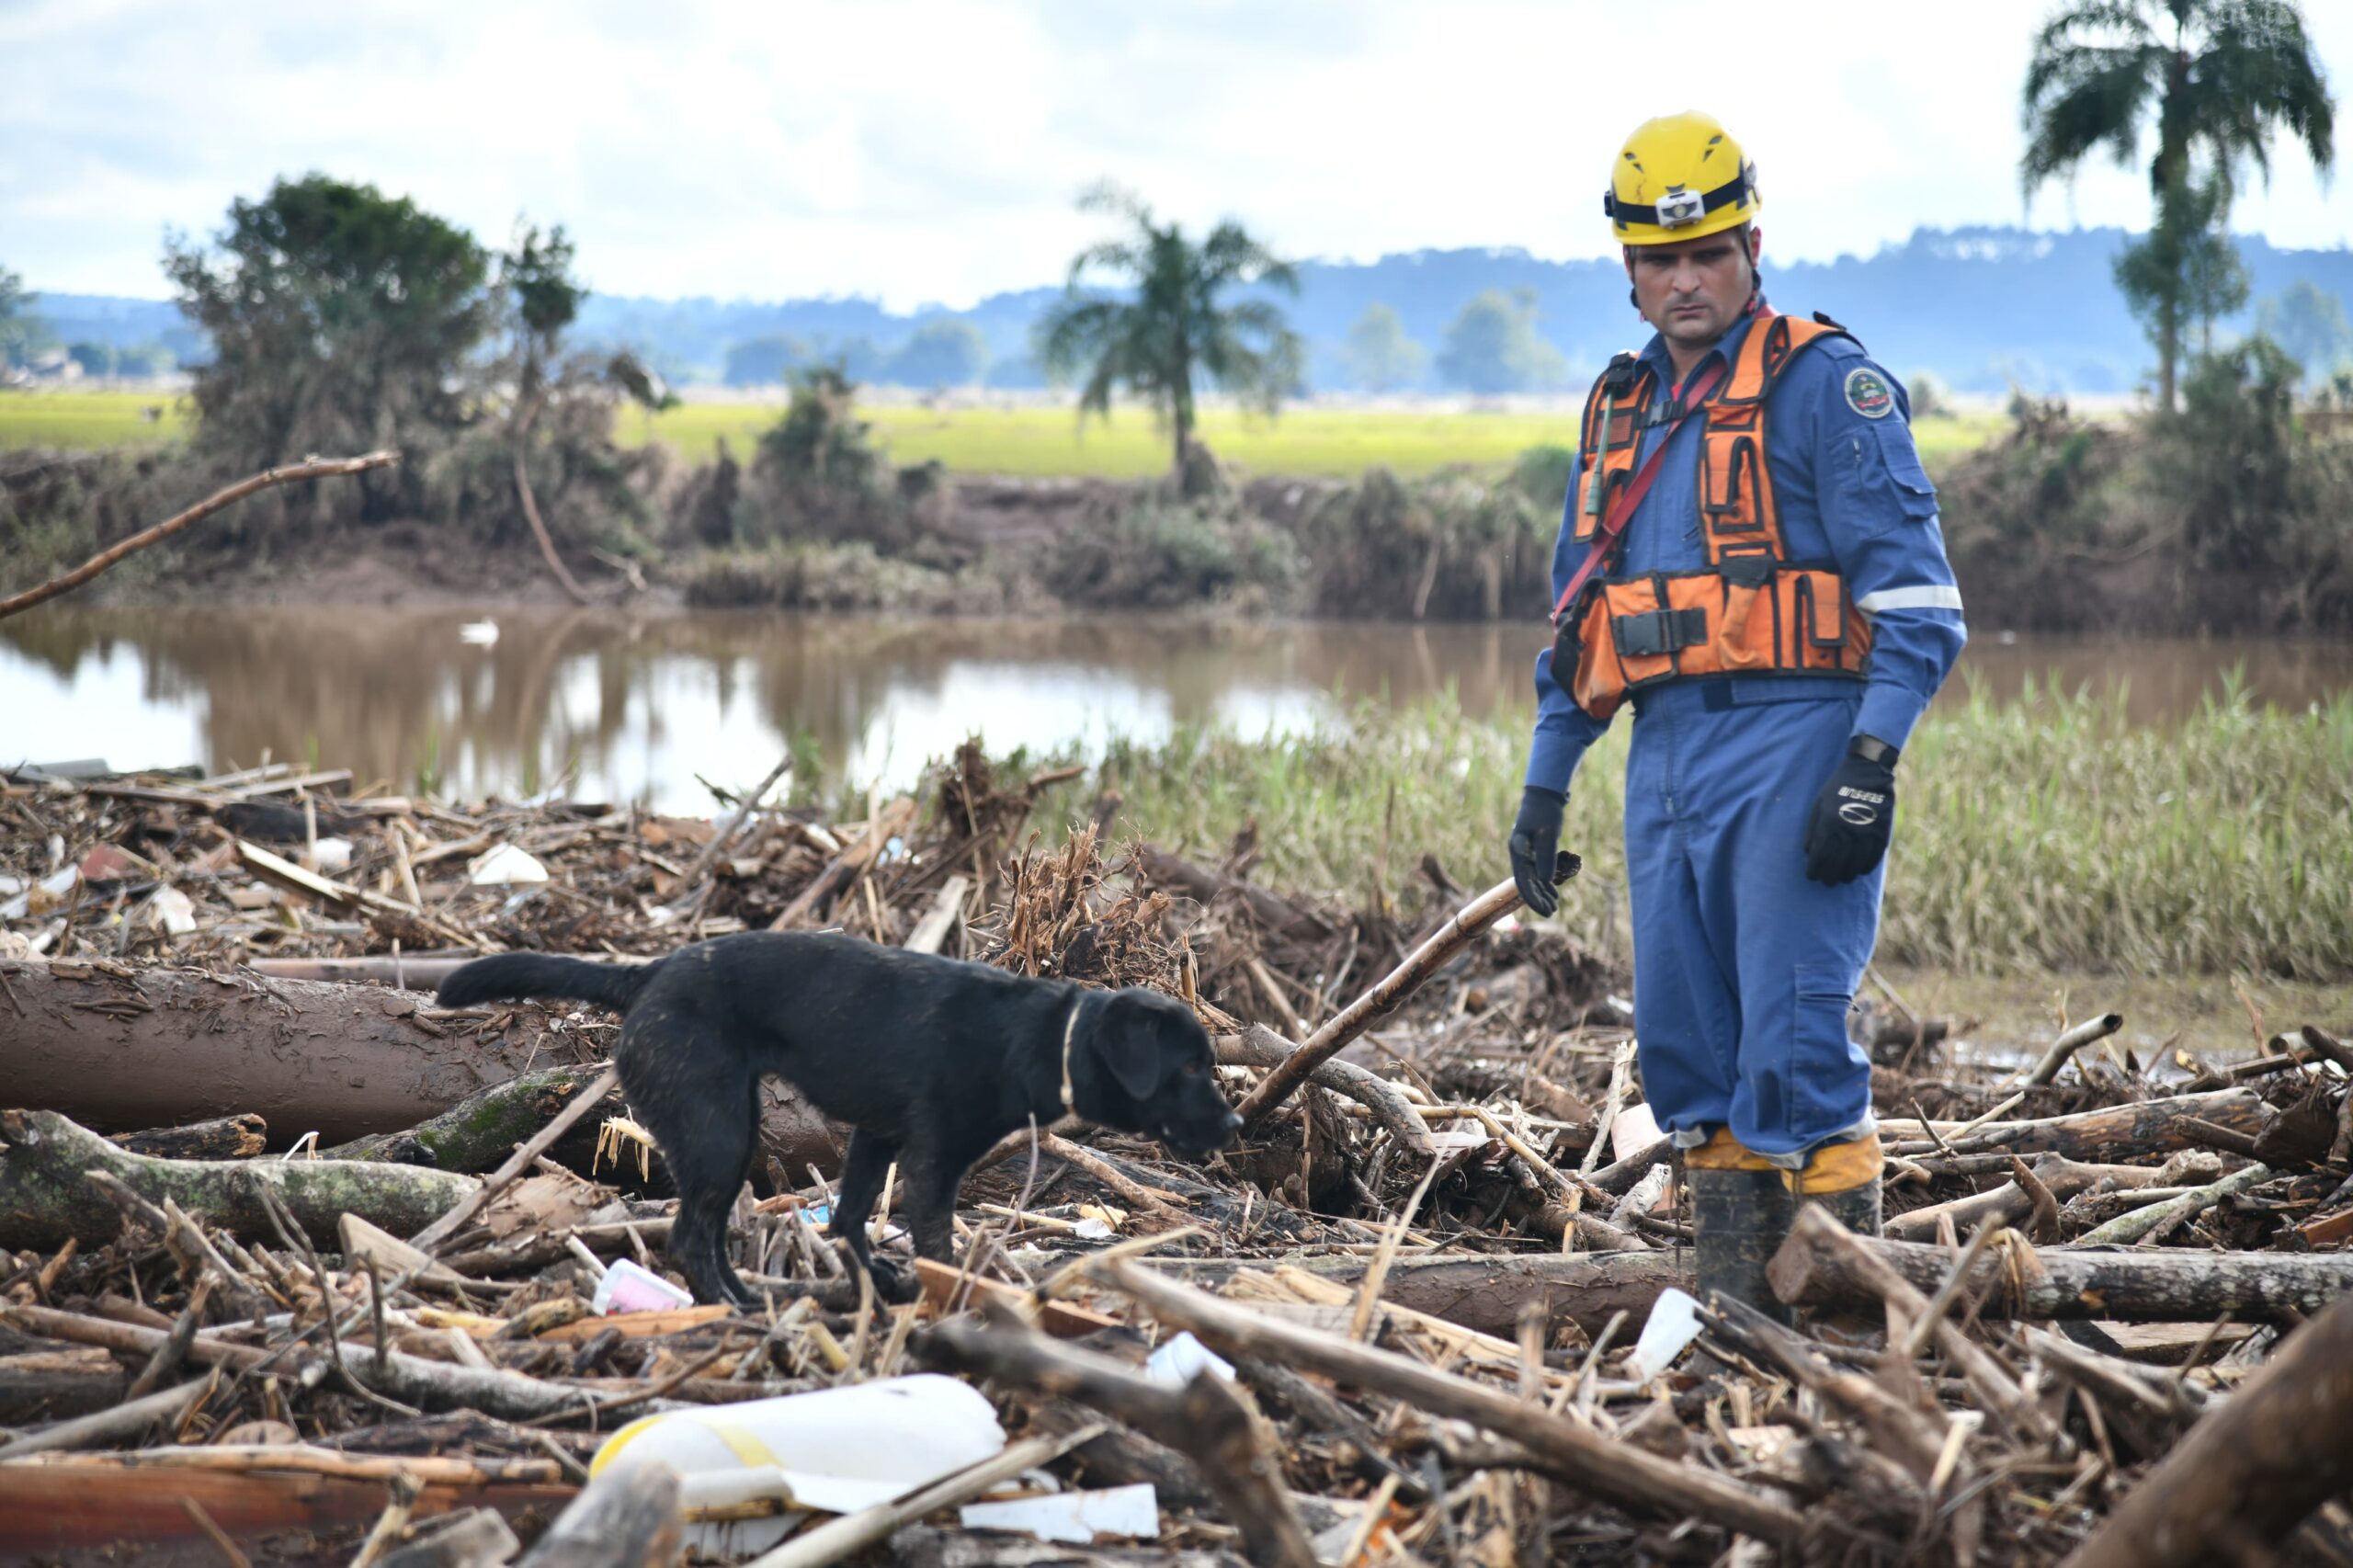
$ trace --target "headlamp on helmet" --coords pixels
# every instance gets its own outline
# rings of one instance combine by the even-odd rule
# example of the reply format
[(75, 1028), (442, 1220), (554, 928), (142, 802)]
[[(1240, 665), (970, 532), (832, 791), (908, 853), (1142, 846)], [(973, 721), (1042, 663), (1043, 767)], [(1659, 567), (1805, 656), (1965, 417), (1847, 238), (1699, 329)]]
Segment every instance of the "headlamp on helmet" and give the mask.
[(1655, 119), (1637, 129), (1622, 148), (1603, 201), (1605, 213), (1611, 221), (1614, 237), (1629, 245), (1669, 244), (1730, 230), (1754, 219), (1761, 207), (1755, 165), (1714, 119), (1694, 112)]

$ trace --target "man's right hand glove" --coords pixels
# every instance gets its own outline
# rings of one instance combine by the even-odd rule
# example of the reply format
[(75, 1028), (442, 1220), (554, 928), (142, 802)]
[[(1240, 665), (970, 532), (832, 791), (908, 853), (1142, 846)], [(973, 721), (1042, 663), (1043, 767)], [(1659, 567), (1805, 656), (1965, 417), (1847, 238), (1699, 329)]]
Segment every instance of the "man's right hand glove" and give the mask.
[(1555, 884), (1559, 875), (1558, 844), (1567, 798), (1565, 792), (1528, 785), (1507, 846), (1514, 879), (1524, 904), (1540, 916), (1550, 916), (1557, 910), (1559, 898)]

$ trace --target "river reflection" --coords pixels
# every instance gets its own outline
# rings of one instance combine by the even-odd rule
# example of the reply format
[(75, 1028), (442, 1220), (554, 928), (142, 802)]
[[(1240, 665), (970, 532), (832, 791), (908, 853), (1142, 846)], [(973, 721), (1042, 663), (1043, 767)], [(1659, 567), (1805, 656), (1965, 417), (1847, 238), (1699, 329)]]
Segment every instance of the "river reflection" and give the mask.
[[(1340, 712), (1358, 697), (1404, 703), (1452, 689), (1472, 712), (1522, 711), (1540, 628), (1117, 620), (946, 621), (710, 612), (365, 609), (46, 609), (0, 625), (0, 763), (101, 758), (119, 767), (198, 763), (216, 771), (272, 757), (341, 767), (404, 790), (429, 777), (458, 796), (531, 792), (573, 769), (572, 793), (700, 812), (710, 801), (694, 776), (741, 787), (767, 770), (789, 734), (807, 735), (829, 775), (901, 787), (972, 731), (996, 748), (1097, 751), (1112, 733), (1156, 740), (1184, 722), (1222, 722), (1248, 733), (1292, 732)], [(2297, 708), (2353, 686), (2353, 643), (2079, 642), (1984, 638), (1971, 646), (1963, 667), (1997, 697), (2014, 696), (2029, 679), (2124, 692), (2135, 722), (2161, 724), (2191, 709), (2237, 666), (2256, 699)], [(460, 629), (487, 620), (498, 629), (494, 643), (469, 642)]]

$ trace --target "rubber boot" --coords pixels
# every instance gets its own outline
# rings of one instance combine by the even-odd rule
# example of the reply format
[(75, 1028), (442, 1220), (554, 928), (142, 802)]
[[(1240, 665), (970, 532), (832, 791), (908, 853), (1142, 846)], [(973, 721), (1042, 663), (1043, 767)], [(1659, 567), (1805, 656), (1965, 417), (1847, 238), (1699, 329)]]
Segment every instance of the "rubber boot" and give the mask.
[(1859, 1235), (1876, 1238), (1882, 1234), (1882, 1184), (1880, 1178), (1874, 1177), (1861, 1186), (1843, 1191), (1809, 1196), (1804, 1201), (1821, 1204), (1847, 1229)]
[(1692, 1203), (1697, 1293), (1703, 1305), (1713, 1292), (1736, 1299), (1786, 1325), (1791, 1322), (1791, 1312), (1775, 1297), (1766, 1278), (1767, 1266), (1788, 1235), (1794, 1218), (1794, 1200), (1782, 1172), (1773, 1169), (1722, 1169), (1693, 1166), (1685, 1172)]

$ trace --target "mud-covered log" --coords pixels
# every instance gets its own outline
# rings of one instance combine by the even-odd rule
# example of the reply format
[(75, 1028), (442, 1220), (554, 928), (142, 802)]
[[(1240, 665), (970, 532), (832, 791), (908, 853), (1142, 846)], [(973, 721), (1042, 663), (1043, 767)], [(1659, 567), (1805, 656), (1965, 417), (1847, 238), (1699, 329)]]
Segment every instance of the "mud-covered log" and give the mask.
[[(2290, 1321), (2319, 1312), (2353, 1289), (2353, 1255), (2046, 1249), (2018, 1258), (2016, 1267), (1996, 1248), (1974, 1267), (1965, 1289), (1984, 1295), (1984, 1316), (2037, 1319), (2099, 1319), (2128, 1322), (2210, 1322), (2228, 1312), (2238, 1321)], [(1878, 1302), (1880, 1292), (1841, 1253), (1815, 1244), (1801, 1231), (1784, 1244), (1768, 1267), (1768, 1278), (1780, 1300), (1799, 1305), (1863, 1307)], [(1922, 1293), (1934, 1293), (1952, 1267), (1952, 1255), (1938, 1246), (1867, 1239), (1861, 1245)]]
[(2207, 1415), (2122, 1502), (2109, 1521), (2066, 1562), (2064, 1568), (2172, 1568), (2177, 1565), (2261, 1560), (2266, 1549), (2283, 1540), (2314, 1507), (2353, 1484), (2353, 1300), (2342, 1300), (2291, 1335), (2268, 1363), (2218, 1410)]
[(267, 1123), (263, 1117), (250, 1112), (178, 1126), (156, 1128), (116, 1136), (112, 1141), (133, 1153), (169, 1159), (227, 1160), (251, 1158), (263, 1153), (267, 1145)]
[(320, 1152), (323, 1158), (426, 1165), (446, 1171), (481, 1173), (497, 1166), (508, 1157), (515, 1145), (536, 1134), (597, 1078), (602, 1064), (538, 1069), (478, 1092), (444, 1113), (401, 1131), (374, 1134)]
[[(435, 1010), (429, 996), (381, 988), (184, 970), (0, 960), (14, 1006), (0, 1001), (0, 1079), (9, 1104), (59, 1111), (97, 1130), (135, 1129), (246, 1111), (259, 1113), (284, 1141), (315, 1130), (324, 1146), (413, 1128), (525, 1070), (573, 1062), (580, 1055), (578, 1037), (561, 1025), (562, 1012), (525, 1004), (499, 1008), (510, 1020), (502, 1030), (480, 1029), (466, 1017)], [(762, 1140), (767, 1153), (797, 1177), (810, 1162), (833, 1168), (842, 1144), (824, 1119), (783, 1085), (772, 1079), (763, 1086)]]
[(273, 1188), (313, 1239), (331, 1245), (340, 1214), (350, 1211), (397, 1235), (411, 1235), (469, 1195), (478, 1184), (472, 1177), (413, 1166), (342, 1161), (170, 1161), (132, 1154), (53, 1111), (0, 1110), (0, 1248), (51, 1248), (73, 1235), (88, 1244), (110, 1239), (121, 1230), (121, 1211), (85, 1177), (89, 1171), (105, 1170), (153, 1204), (167, 1199), (244, 1238), (276, 1239), (260, 1192), (264, 1185)]

